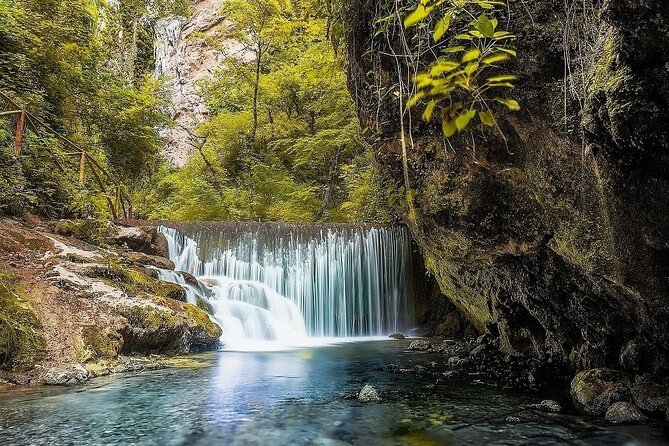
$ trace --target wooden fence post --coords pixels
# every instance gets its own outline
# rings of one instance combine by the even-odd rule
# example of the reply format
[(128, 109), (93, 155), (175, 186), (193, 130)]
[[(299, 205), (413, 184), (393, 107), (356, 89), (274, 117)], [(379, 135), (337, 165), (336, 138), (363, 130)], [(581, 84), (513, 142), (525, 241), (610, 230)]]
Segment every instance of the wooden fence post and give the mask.
[(25, 124), (26, 115), (24, 110), (22, 110), (19, 115), (17, 122), (17, 126), (15, 138), (15, 154), (16, 156), (20, 155), (21, 151)]

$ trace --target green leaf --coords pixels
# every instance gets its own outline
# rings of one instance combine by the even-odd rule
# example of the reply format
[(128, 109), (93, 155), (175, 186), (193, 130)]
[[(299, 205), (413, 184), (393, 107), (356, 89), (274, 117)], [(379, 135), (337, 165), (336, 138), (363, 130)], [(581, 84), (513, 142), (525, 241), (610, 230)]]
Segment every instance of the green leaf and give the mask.
[(466, 48), (463, 46), (458, 46), (454, 47), (449, 47), (443, 50), (444, 53), (454, 53), (464, 51)]
[(409, 100), (407, 103), (407, 108), (411, 108), (415, 106), (420, 100), (426, 96), (426, 92), (420, 91), (411, 98)]
[(476, 115), (477, 111), (473, 109), (469, 109), (463, 113), (458, 116), (455, 120), (455, 124), (458, 131), (461, 131), (465, 129)]
[(513, 81), (517, 79), (517, 76), (513, 75), (499, 75), (501, 76), (496, 76), (487, 78), (487, 81), (492, 83), (501, 82)]
[(475, 23), (474, 21), (474, 27), (485, 37), (489, 38), (493, 37), (495, 27), (489, 18), (483, 13)]
[(499, 83), (487, 83), (486, 85), (490, 87), (501, 87), (514, 88), (516, 87), (512, 84), (508, 82), (501, 82)]
[(436, 105), (436, 100), (432, 99), (427, 105), (422, 116), (423, 120), (427, 121), (428, 123), (431, 119)]
[(495, 125), (495, 120), (493, 115), (491, 111), (481, 111), (483, 112), (479, 112), (479, 117), (482, 123), (487, 126), (492, 127), (496, 126)]
[(481, 54), (479, 49), (475, 48), (468, 51), (465, 54), (462, 59), (462, 62), (470, 62), (477, 59), (480, 55)]
[(518, 111), (521, 108), (519, 104), (516, 100), (511, 99), (499, 98), (495, 98), (495, 101), (504, 105), (510, 110), (514, 111)]
[(444, 134), (447, 138), (449, 138), (456, 134), (457, 130), (457, 128), (454, 120), (450, 120), (444, 119), (442, 123), (442, 130)]
[(433, 65), (430, 71), (430, 76), (437, 77), (444, 73), (451, 71), (459, 67), (460, 65), (459, 63), (452, 61), (441, 61)]
[(427, 17), (431, 13), (434, 8), (432, 7), (427, 7), (420, 3), (417, 8), (410, 14), (405, 18), (404, 23), (405, 29), (415, 25)]
[(490, 56), (483, 58), (482, 62), (485, 64), (492, 64), (504, 61), (509, 59), (510, 57), (508, 54), (504, 53), (497, 53)]
[(517, 55), (516, 51), (511, 49), (504, 48), (500, 48), (499, 50), (508, 54), (512, 56), (512, 57), (516, 57)]
[(468, 76), (470, 76), (478, 69), (479, 65), (479, 63), (477, 62), (471, 62), (465, 67), (465, 71)]
[(473, 38), (471, 35), (465, 34), (459, 34), (455, 36), (456, 39), (465, 40), (473, 40)]
[(448, 30), (450, 26), (451, 19), (451, 15), (447, 13), (442, 19), (437, 22), (433, 35), (434, 42), (438, 42), (443, 37)]

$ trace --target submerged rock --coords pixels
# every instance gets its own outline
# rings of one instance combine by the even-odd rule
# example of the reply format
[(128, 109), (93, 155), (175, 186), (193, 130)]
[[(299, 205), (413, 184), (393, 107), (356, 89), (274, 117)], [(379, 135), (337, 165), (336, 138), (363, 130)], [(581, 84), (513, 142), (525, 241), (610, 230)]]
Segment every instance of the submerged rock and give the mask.
[(389, 338), (399, 340), (405, 339), (406, 338), (404, 334), (397, 332), (390, 335)]
[(374, 403), (382, 401), (375, 388), (367, 383), (360, 391), (357, 398), (360, 402), (365, 403)]
[(432, 348), (432, 345), (426, 340), (420, 339), (418, 340), (412, 341), (408, 347), (407, 350), (414, 351), (424, 351), (428, 350)]
[(571, 395), (577, 404), (585, 413), (593, 415), (601, 415), (605, 414), (610, 405), (616, 402), (623, 401), (628, 401), (631, 399), (630, 388), (630, 380), (624, 373), (613, 369), (600, 368), (580, 372), (573, 379), (571, 383)]
[(605, 417), (606, 421), (615, 424), (639, 424), (648, 421), (648, 418), (641, 412), (637, 406), (629, 402), (621, 401), (612, 404), (606, 412)]

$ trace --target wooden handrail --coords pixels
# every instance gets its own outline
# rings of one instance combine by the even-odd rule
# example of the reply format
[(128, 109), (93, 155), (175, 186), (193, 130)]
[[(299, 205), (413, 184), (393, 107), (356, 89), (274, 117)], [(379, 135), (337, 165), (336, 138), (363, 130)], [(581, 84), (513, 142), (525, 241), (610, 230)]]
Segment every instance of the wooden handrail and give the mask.
[[(130, 198), (124, 191), (123, 185), (112, 175), (92, 156), (84, 149), (51, 127), (45, 122), (25, 108), (20, 106), (4, 92), (0, 91), (0, 97), (18, 110), (0, 112), (0, 116), (18, 115), (15, 143), (15, 151), (16, 155), (20, 154), (26, 120), (31, 123), (34, 131), (38, 132), (38, 125), (49, 133), (53, 135), (67, 146), (76, 152), (66, 153), (65, 156), (76, 156), (80, 158), (79, 165), (79, 183), (83, 185), (85, 178), (85, 167), (87, 163), (91, 166), (90, 170), (108, 205), (113, 219), (117, 219), (119, 209), (123, 212), (124, 219), (130, 218), (132, 213), (132, 204)], [(114, 186), (116, 204), (109, 196), (100, 173)], [(59, 169), (64, 170), (55, 158), (53, 161)]]

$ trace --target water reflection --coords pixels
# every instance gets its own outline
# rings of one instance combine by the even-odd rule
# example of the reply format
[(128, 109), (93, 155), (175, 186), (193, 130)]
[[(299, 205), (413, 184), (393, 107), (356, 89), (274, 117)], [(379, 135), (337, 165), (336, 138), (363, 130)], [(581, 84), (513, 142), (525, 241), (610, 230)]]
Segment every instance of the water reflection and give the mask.
[[(409, 367), (419, 365), (438, 372), (438, 357), (404, 352), (405, 341), (355, 343), (280, 352), (223, 352), (203, 356), (206, 367), (152, 371), (133, 376), (103, 378), (81, 388), (71, 389), (43, 388), (0, 395), (0, 444), (15, 445), (285, 445), (479, 445), (483, 444), (518, 445), (621, 445), (657, 445), (665, 443), (663, 427), (611, 428), (571, 415), (548, 415), (542, 418), (521, 414), (522, 421), (516, 425), (507, 423), (504, 415), (524, 405), (554, 395), (508, 392), (476, 381), (479, 377), (468, 376), (458, 380), (442, 380), (436, 386), (434, 378), (388, 373), (377, 370), (385, 364), (396, 363)], [(366, 405), (343, 398), (343, 394), (359, 390), (368, 381), (381, 392), (382, 404)]]

